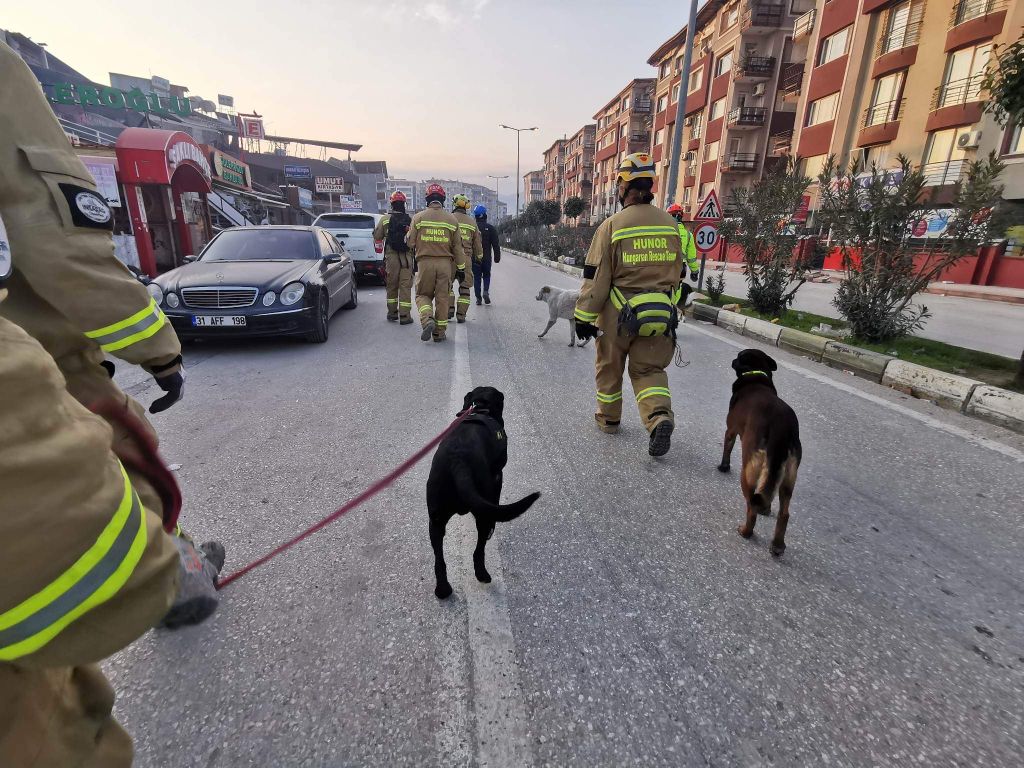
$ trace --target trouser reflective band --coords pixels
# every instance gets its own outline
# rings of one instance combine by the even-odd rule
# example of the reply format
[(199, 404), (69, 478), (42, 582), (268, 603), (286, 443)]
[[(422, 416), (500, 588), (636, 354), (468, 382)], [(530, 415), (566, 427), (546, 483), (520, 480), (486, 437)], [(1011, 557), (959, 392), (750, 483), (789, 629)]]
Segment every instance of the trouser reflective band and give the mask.
[(399, 307), (404, 308), (410, 308), (413, 306), (411, 302), (398, 302)]
[(121, 321), (92, 331), (87, 331), (85, 335), (99, 344), (104, 351), (110, 352), (122, 349), (155, 335), (167, 321), (165, 316), (159, 308), (154, 298), (148, 307)]
[(668, 388), (655, 386), (646, 388), (637, 393), (636, 394), (636, 400), (639, 402), (647, 398), (657, 396), (662, 396), (668, 398), (672, 397)]
[(470, 298), (466, 297), (462, 297), (460, 296), (459, 300), (458, 298), (458, 303), (461, 304), (469, 305), (471, 302)]
[(398, 298), (390, 298), (386, 300), (388, 304), (394, 304), (398, 302)]
[(112, 518), (91, 547), (71, 566), (47, 586), (18, 605), (0, 614), (0, 661), (10, 661), (36, 651), (44, 646), (73, 621), (88, 611), (112, 598), (126, 583), (140, 560), (147, 543), (147, 534), (143, 508), (122, 467), (124, 491), (119, 505)]
[(430, 304), (424, 304), (419, 307), (419, 311), (421, 315), (430, 313), (434, 310)]
[(610, 394), (599, 392), (596, 393), (597, 401), (604, 403), (611, 403), (619, 401), (623, 398), (621, 391), (616, 393)]

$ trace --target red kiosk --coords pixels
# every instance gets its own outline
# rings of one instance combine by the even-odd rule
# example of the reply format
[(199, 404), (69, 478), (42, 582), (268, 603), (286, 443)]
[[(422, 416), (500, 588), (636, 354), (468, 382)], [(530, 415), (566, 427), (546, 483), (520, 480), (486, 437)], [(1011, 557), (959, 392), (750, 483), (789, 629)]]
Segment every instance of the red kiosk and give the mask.
[(185, 132), (138, 128), (127, 128), (119, 135), (115, 146), (118, 163), (118, 175), (123, 186), (142, 271), (155, 276), (159, 268), (168, 269), (181, 263), (185, 255), (195, 253), (192, 235), (182, 202), (182, 192), (198, 192), (205, 212), (206, 195), (211, 189), (211, 169), (205, 151)]

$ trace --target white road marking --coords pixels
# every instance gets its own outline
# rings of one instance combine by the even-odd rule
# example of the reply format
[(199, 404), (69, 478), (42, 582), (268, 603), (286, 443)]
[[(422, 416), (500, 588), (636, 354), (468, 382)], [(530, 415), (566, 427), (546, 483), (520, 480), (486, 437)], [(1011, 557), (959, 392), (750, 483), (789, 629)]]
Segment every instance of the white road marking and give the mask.
[[(1014, 460), (1019, 463), (1024, 463), (1024, 452), (959, 427), (934, 418), (901, 405), (822, 375), (802, 366), (781, 360), (776, 360), (780, 366), (803, 376), (914, 419), (930, 427), (963, 439), (977, 446), (991, 450)], [(687, 322), (685, 327), (726, 344), (741, 349), (748, 348), (756, 341), (752, 339), (743, 344), (700, 327), (698, 322)]]
[[(455, 540), (459, 551), (458, 570), (451, 579), (457, 590), (452, 599), (457, 599), (460, 586), (466, 602), (472, 675), (464, 675), (465, 660), (454, 662), (445, 676), (459, 675), (472, 680), (470, 709), (472, 713), (477, 765), (489, 768), (518, 768), (533, 764), (524, 699), (517, 675), (513, 634), (500, 554), (493, 540), (487, 550), (487, 567), (493, 581), (488, 585), (476, 581), (471, 565), (476, 536), (475, 526), (468, 517), (456, 517), (449, 523), (448, 541)], [(449, 413), (453, 415), (462, 408), (465, 393), (472, 389), (467, 326), (458, 327), (453, 323), (449, 328), (449, 338), (454, 345), (454, 369), (451, 388)], [(451, 733), (443, 741), (456, 746), (463, 734)], [(449, 765), (456, 761), (442, 754), (442, 764)], [(461, 535), (451, 536), (454, 525), (459, 527)], [(460, 725), (453, 719), (451, 727)]]

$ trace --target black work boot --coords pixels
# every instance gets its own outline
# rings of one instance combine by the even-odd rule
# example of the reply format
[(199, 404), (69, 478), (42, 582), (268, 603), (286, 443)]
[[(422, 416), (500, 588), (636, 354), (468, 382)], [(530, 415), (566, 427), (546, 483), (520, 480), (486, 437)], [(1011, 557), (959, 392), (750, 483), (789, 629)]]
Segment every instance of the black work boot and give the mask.
[(482, 304), (482, 299), (478, 296), (476, 299), (476, 304), (477, 306), (481, 306)]
[(483, 294), (483, 299), (486, 304), (490, 306), (491, 302), (488, 291)]
[(673, 422), (665, 420), (659, 423), (650, 433), (649, 452), (650, 455), (656, 457), (663, 456), (669, 452), (671, 441), (671, 437), (674, 427)]
[(421, 341), (428, 341), (434, 333), (435, 329), (435, 322), (433, 318), (428, 318), (422, 329), (421, 336)]

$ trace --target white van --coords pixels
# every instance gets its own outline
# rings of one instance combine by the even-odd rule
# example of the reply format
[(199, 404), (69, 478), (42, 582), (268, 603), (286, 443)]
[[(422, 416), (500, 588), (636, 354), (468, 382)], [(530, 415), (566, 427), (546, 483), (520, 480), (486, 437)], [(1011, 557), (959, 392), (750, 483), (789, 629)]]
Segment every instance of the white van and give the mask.
[(321, 214), (312, 225), (325, 229), (337, 238), (352, 258), (357, 277), (370, 277), (385, 281), (386, 275), (383, 259), (384, 246), (383, 242), (374, 242), (373, 230), (383, 215), (353, 211)]

